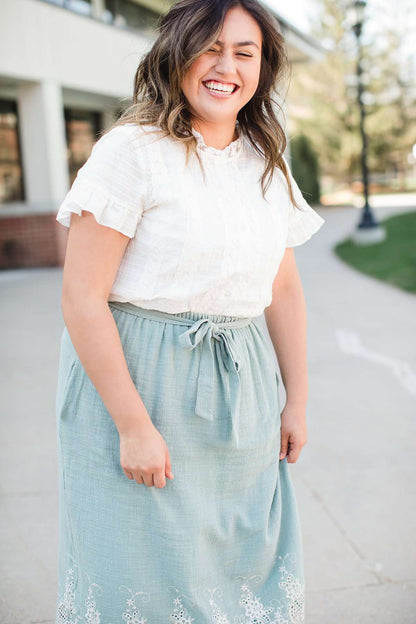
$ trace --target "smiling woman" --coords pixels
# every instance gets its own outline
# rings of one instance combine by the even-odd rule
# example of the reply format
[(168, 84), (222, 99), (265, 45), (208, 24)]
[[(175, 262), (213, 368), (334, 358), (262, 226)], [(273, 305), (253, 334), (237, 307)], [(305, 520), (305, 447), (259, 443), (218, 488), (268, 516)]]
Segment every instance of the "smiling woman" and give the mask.
[[(305, 201), (283, 155), (286, 139), (274, 113), (272, 95), (285, 64), (285, 49), (278, 25), (257, 0), (179, 0), (160, 21), (158, 38), (140, 63), (135, 79), (134, 102), (118, 122), (99, 139), (58, 210), (57, 221), (70, 228), (64, 269), (62, 303), (65, 327), (62, 335), (56, 403), (58, 434), (60, 513), (59, 578), (56, 624), (168, 624), (261, 624), (303, 624), (305, 595), (301, 530), (288, 462), (295, 462), (306, 440), (306, 329), (302, 291), (291, 247), (306, 242), (324, 221)], [(279, 377), (269, 345), (256, 318), (264, 311), (286, 389), (286, 405), (280, 410)]]

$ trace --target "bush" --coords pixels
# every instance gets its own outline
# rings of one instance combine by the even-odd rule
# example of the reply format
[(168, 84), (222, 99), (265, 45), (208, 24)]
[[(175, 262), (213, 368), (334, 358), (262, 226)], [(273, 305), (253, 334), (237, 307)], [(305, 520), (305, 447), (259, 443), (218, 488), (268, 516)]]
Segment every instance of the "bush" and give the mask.
[(308, 137), (302, 133), (290, 139), (291, 169), (294, 177), (305, 198), (308, 203), (320, 203), (320, 194), (319, 165), (317, 155)]

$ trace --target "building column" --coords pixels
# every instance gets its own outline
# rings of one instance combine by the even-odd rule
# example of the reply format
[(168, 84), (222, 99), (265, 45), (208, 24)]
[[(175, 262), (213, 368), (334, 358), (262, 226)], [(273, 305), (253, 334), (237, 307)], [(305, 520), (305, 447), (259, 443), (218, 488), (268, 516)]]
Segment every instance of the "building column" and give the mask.
[(101, 20), (105, 9), (105, 4), (104, 0), (91, 0), (91, 3), (92, 15), (95, 19), (100, 20)]
[[(42, 264), (48, 263), (51, 255), (59, 265), (63, 264), (66, 249), (67, 229), (54, 220), (53, 216), (57, 211), (69, 188), (70, 179), (69, 175), (62, 89), (60, 84), (51, 80), (45, 80), (39, 83), (21, 83), (18, 88), (18, 114), (20, 129), (26, 211), (31, 243), (25, 242), (22, 254), (26, 267), (31, 262), (27, 257), (33, 257)], [(40, 260), (38, 254), (42, 239), (42, 253)]]
[(58, 204), (68, 190), (69, 182), (67, 151), (62, 94), (61, 86), (53, 81), (46, 80), (39, 83), (20, 83), (18, 90), (18, 112), (20, 129), (24, 183), (28, 214), (55, 212)]

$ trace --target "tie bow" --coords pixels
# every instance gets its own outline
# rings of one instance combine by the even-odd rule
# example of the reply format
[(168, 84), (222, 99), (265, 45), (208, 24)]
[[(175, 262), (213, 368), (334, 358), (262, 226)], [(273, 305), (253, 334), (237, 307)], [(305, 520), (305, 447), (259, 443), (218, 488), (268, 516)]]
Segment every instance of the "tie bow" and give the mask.
[(213, 349), (213, 339), (218, 343), (218, 350), (223, 364), (228, 373), (229, 389), (229, 404), (228, 409), (237, 448), (239, 443), (239, 419), (241, 392), (239, 371), (241, 370), (241, 362), (237, 354), (231, 338), (230, 327), (247, 325), (251, 319), (240, 319), (236, 321), (217, 323), (208, 318), (200, 318), (188, 329), (179, 336), (179, 342), (184, 348), (193, 349), (201, 344), (201, 355), (197, 386), (197, 396), (195, 408), (195, 414), (209, 421), (213, 421), (213, 391), (215, 368), (215, 355), (218, 351)]

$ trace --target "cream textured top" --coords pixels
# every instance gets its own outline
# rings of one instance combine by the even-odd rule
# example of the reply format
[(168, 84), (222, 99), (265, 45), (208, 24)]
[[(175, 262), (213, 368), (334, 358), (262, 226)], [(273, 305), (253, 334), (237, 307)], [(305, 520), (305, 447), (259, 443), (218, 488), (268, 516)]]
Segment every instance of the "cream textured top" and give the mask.
[(111, 129), (96, 142), (86, 163), (81, 167), (56, 216), (58, 222), (69, 228), (71, 213), (91, 212), (98, 223), (117, 230), (130, 238), (111, 289), (109, 301), (127, 301), (144, 308), (174, 313), (188, 311), (209, 314), (251, 317), (260, 315), (272, 301), (272, 286), (286, 247), (304, 244), (325, 222), (305, 201), (291, 173), (294, 193), (303, 210), (295, 209), (290, 200), (284, 176), (278, 167), (266, 194), (266, 200), (262, 196), (260, 182), (264, 163), (241, 130), (237, 139), (223, 149), (207, 146), (201, 134), (194, 129), (206, 176), (204, 181), (197, 157), (193, 154), (186, 166), (186, 146), (170, 137), (163, 137), (155, 126), (140, 126), (131, 123)]

